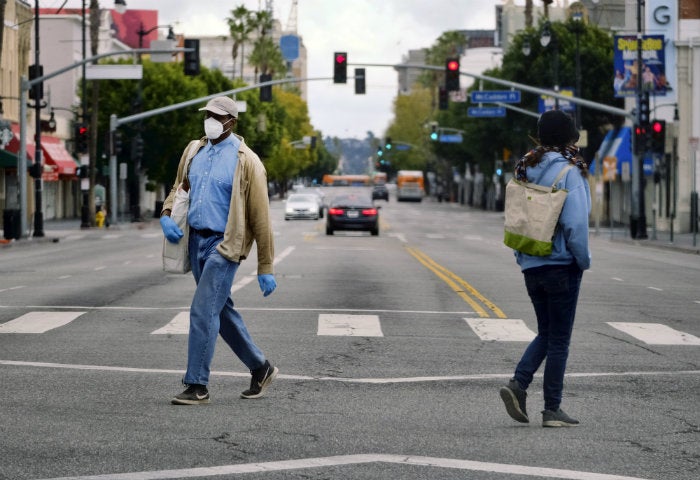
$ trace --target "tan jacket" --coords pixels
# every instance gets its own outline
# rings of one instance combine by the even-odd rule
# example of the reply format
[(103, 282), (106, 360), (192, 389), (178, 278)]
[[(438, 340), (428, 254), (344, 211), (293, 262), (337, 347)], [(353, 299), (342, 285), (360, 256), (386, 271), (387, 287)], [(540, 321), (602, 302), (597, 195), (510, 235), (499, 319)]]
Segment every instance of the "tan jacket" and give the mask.
[[(273, 274), (274, 244), (269, 209), (269, 202), (267, 186), (267, 175), (263, 164), (257, 155), (245, 143), (243, 137), (235, 135), (241, 142), (238, 153), (239, 157), (235, 173), (228, 219), (222, 242), (217, 246), (217, 250), (224, 258), (238, 263), (247, 257), (255, 240), (257, 246), (258, 260), (258, 274)], [(207, 137), (189, 143), (180, 160), (174, 185), (163, 205), (163, 211), (172, 209), (174, 196), (178, 186), (184, 179), (187, 174), (184, 170), (188, 160), (195, 156), (198, 151), (207, 144)], [(195, 149), (193, 143), (197, 144)]]

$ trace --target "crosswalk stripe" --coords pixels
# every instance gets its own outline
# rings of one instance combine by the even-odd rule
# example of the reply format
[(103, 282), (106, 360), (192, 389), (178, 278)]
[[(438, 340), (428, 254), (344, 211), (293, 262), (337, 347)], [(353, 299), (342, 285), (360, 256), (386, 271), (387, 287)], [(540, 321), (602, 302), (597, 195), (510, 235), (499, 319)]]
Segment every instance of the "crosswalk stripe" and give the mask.
[(0, 325), (0, 333), (42, 333), (60, 327), (69, 323), (86, 312), (65, 311), (67, 312), (29, 312), (15, 319)]
[(529, 329), (523, 321), (519, 319), (495, 319), (473, 318), (464, 318), (474, 332), (478, 335), (481, 340), (488, 341), (516, 341), (529, 342), (537, 335)]
[(190, 319), (189, 312), (180, 312), (165, 326), (150, 333), (153, 334), (188, 334), (189, 332)]
[(318, 317), (318, 328), (317, 335), (322, 336), (351, 336), (374, 337), (383, 337), (378, 315), (360, 315), (338, 314), (320, 314)]
[(684, 332), (676, 330), (663, 324), (655, 323), (608, 322), (607, 323), (611, 326), (640, 340), (649, 345), (700, 345), (700, 338)]

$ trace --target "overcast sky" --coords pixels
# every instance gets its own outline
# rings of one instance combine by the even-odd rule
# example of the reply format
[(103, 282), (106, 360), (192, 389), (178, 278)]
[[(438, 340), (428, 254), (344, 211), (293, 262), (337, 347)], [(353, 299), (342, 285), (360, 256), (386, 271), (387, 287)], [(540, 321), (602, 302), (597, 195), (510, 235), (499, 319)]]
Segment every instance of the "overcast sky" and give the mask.
[[(409, 50), (428, 47), (445, 31), (459, 29), (495, 29), (495, 6), (504, 0), (298, 0), (297, 30), (307, 50), (308, 78), (332, 76), (333, 51), (347, 51), (349, 63), (374, 63), (393, 64), (400, 63)], [(398, 92), (397, 73), (390, 67), (368, 67), (366, 71), (366, 95), (355, 95), (352, 80), (345, 85), (335, 85), (330, 81), (313, 81), (308, 84), (308, 102), (312, 125), (329, 136), (364, 138), (368, 130), (381, 137), (391, 121), (393, 100)], [(186, 36), (207, 35), (228, 35), (228, 28), (225, 20), (236, 6), (243, 4), (251, 10), (266, 6), (265, 0), (126, 0), (127, 8), (158, 10), (160, 24), (176, 24), (175, 32)], [(292, 0), (273, 0), (274, 15), (286, 28), (290, 14)], [(66, 0), (39, 0), (42, 8), (60, 7)], [(83, 0), (67, 0), (66, 7), (80, 7)], [(100, 0), (101, 8), (113, 8), (113, 0)], [(353, 75), (352, 65), (347, 73)]]

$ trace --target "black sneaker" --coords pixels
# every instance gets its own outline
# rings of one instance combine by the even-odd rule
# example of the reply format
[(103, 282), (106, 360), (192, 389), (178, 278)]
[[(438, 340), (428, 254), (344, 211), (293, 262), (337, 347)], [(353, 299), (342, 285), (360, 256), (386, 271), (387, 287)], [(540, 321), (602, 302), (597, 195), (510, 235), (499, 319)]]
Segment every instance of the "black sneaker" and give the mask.
[(262, 367), (251, 371), (252, 376), (250, 388), (241, 393), (241, 398), (254, 399), (263, 396), (265, 390), (274, 379), (278, 372), (278, 368), (270, 365), (269, 361), (266, 361)]
[(525, 390), (521, 389), (518, 383), (514, 380), (510, 380), (507, 386), (501, 388), (499, 393), (505, 405), (508, 414), (515, 420), (522, 423), (529, 423), (529, 419), (526, 410), (526, 400), (527, 394)]
[(191, 405), (206, 404), (210, 403), (210, 398), (207, 387), (204, 385), (193, 384), (195, 385), (187, 385), (186, 390), (175, 396), (170, 403), (177, 405)]
[(544, 427), (574, 427), (579, 425), (579, 421), (570, 417), (564, 412), (559, 408), (557, 411), (545, 410), (542, 411), (543, 418), (542, 425)]

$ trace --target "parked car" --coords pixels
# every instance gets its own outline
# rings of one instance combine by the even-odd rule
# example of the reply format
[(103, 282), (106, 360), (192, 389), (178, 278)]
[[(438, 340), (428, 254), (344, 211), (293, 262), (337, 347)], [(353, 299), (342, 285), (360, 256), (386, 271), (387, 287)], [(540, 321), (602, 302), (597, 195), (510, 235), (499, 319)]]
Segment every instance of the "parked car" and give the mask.
[(385, 184), (379, 184), (381, 185), (376, 185), (373, 187), (372, 194), (372, 200), (381, 199), (388, 201), (389, 201), (389, 192)]
[(310, 194), (290, 194), (286, 201), (285, 208), (285, 220), (298, 219), (309, 219), (318, 220), (320, 216), (320, 207), (316, 195), (308, 193)]
[(374, 236), (379, 234), (379, 207), (374, 205), (371, 196), (364, 194), (348, 194), (336, 196), (329, 204), (327, 212), (326, 227), (326, 235), (333, 235), (334, 231), (344, 230), (353, 230), (368, 231)]

